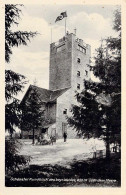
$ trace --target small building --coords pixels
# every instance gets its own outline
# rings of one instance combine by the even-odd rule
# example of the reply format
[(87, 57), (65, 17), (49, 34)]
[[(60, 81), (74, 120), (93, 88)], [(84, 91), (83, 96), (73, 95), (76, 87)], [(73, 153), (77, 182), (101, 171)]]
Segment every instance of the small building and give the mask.
[[(65, 130), (69, 138), (76, 138), (76, 131), (69, 127), (67, 123), (66, 116), (71, 114), (70, 110), (72, 104), (77, 104), (75, 96), (75, 91), (81, 92), (84, 88), (84, 79), (89, 80), (90, 78), (90, 69), (89, 69), (91, 54), (91, 48), (89, 44), (84, 43), (82, 39), (78, 39), (75, 34), (71, 33), (72, 34), (68, 34), (58, 41), (58, 42), (50, 44), (50, 56), (49, 79), (49, 89), (45, 89), (32, 85), (31, 84), (23, 99), (24, 102), (32, 89), (37, 88), (40, 94), (41, 100), (43, 102), (43, 106), (45, 110), (45, 115), (48, 119), (49, 122), (39, 130), (35, 133), (37, 137), (40, 133), (46, 133), (50, 135), (55, 134), (58, 138), (62, 138)], [(22, 137), (28, 137), (32, 136), (32, 132), (22, 131)]]

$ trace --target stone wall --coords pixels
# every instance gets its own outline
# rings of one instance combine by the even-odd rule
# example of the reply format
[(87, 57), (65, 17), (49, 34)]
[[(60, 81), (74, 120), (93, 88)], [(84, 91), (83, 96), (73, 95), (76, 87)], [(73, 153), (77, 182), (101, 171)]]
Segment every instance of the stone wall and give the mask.
[[(90, 66), (91, 50), (91, 46), (83, 42), (83, 40), (77, 38), (76, 35), (71, 33), (71, 34), (66, 35), (66, 37), (58, 42), (59, 43), (52, 43), (50, 46), (50, 56), (49, 83), (49, 88), (50, 90), (54, 90), (72, 87), (74, 92), (76, 90), (82, 91), (84, 87), (83, 83), (84, 79), (89, 80), (91, 75), (90, 76), (89, 64)], [(57, 47), (64, 45), (63, 49), (57, 51)], [(80, 51), (78, 47), (84, 48), (82, 49), (85, 50), (85, 54), (81, 49)], [(80, 90), (78, 89), (77, 88), (77, 84), (80, 84)], [(80, 72), (80, 76), (77, 76), (78, 72)], [(78, 59), (80, 59), (80, 63), (79, 64)]]
[[(67, 87), (71, 86), (72, 87), (68, 90), (62, 95), (57, 99), (56, 123), (56, 130), (59, 137), (60, 138), (64, 137), (63, 136), (63, 128), (64, 130), (63, 124), (67, 124), (67, 130), (68, 138), (73, 138), (77, 137), (77, 135), (76, 131), (71, 128), (67, 123), (66, 117), (71, 115), (70, 109), (72, 104), (78, 104), (75, 98), (75, 91), (81, 92), (84, 88), (84, 79), (88, 80), (89, 78), (90, 80), (90, 71), (88, 65), (90, 64), (91, 50), (90, 46), (89, 45), (84, 43), (83, 40), (79, 39), (73, 34), (70, 34), (66, 36), (65, 46), (66, 44), (65, 50), (58, 52), (56, 52), (56, 46), (54, 43), (51, 45), (50, 66), (50, 89), (58, 89)], [(86, 52), (84, 53), (85, 52), (79, 50), (78, 45), (83, 48), (84, 48)], [(63, 114), (63, 110), (67, 109), (67, 114)], [(80, 84), (80, 89), (76, 89), (78, 84)], [(80, 59), (80, 63), (78, 62), (78, 58)], [(80, 73), (80, 75), (78, 75), (78, 70)]]
[[(67, 36), (65, 39), (65, 41), (60, 41), (57, 45), (51, 44), (50, 49), (50, 58), (49, 81), (49, 88), (50, 90), (54, 90), (66, 88), (71, 86), (71, 74), (72, 56), (72, 38), (71, 36)], [(63, 45), (64, 43), (65, 45), (61, 51), (57, 51), (57, 48), (61, 45)]]
[[(66, 118), (67, 115), (70, 116), (71, 116), (71, 112), (70, 111), (72, 102), (74, 104), (76, 104), (77, 103), (75, 98), (73, 97), (72, 88), (71, 88), (68, 90), (57, 99), (57, 106), (56, 121), (56, 131), (57, 133), (59, 138), (63, 138), (63, 123), (66, 123), (67, 125), (67, 132), (68, 138), (75, 138), (77, 135), (75, 131), (75, 130), (72, 129), (68, 124)], [(66, 108), (67, 110), (67, 114), (66, 114), (63, 113)]]
[[(90, 64), (91, 50), (89, 45), (84, 43), (83, 42), (82, 40), (78, 40), (76, 37), (76, 36), (73, 35), (73, 37), (72, 42), (73, 40), (72, 47), (72, 77), (71, 84), (74, 92), (76, 89), (79, 92), (83, 90), (84, 88), (84, 79), (88, 80), (89, 78), (90, 80), (90, 71), (88, 65)], [(85, 47), (86, 53), (84, 53), (78, 49), (78, 45), (82, 46), (84, 49)], [(80, 90), (78, 89), (77, 88), (77, 84), (80, 84)], [(80, 76), (77, 75), (78, 70), (80, 72)], [(80, 59), (80, 63), (79, 64), (78, 59)], [(86, 76), (86, 71), (88, 71), (88, 72)]]

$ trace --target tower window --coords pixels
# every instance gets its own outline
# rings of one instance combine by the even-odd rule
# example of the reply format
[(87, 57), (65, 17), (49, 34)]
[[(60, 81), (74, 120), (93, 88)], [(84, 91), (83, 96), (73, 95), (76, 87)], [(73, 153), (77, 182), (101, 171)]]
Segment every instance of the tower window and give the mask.
[(86, 50), (87, 49), (83, 48), (83, 53), (87, 54), (86, 53)]
[(77, 84), (77, 89), (80, 89), (80, 84)]
[(77, 71), (77, 76), (80, 77), (80, 71)]
[(65, 49), (65, 44), (61, 45), (58, 47), (57, 48), (57, 52), (59, 52)]
[(86, 49), (83, 47), (79, 45), (78, 44), (77, 49), (85, 54), (86, 54)]
[(77, 62), (80, 63), (80, 58), (77, 58)]
[(63, 114), (67, 114), (67, 109), (64, 109)]
[(88, 72), (89, 71), (85, 70), (85, 75), (88, 76)]

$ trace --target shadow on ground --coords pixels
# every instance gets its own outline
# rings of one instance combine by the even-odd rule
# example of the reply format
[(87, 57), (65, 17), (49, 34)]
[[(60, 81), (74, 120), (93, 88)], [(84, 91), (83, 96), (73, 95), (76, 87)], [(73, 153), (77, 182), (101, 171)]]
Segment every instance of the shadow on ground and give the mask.
[(6, 176), (5, 182), (7, 187), (61, 187), (65, 187), (69, 186), (70, 187), (74, 186), (83, 187), (83, 186), (87, 187), (94, 186), (99, 187), (106, 187), (104, 186), (112, 187), (116, 187), (121, 185), (120, 171), (120, 157), (118, 153), (111, 156), (110, 160), (104, 159), (92, 159), (85, 161), (78, 161), (74, 160), (68, 167), (64, 167), (59, 165), (44, 165), (40, 166), (36, 165), (31, 165), (28, 167)]

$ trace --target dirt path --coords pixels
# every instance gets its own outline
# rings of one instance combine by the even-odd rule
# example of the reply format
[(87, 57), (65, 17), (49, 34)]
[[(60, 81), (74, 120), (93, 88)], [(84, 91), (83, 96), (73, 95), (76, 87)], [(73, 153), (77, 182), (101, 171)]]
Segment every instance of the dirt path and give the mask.
[(63, 142), (63, 139), (59, 139), (54, 145), (44, 145), (46, 146), (40, 145), (34, 145), (34, 146), (31, 144), (32, 140), (22, 140), (23, 144), (23, 146), (20, 153), (22, 155), (30, 155), (32, 158), (30, 164), (39, 165), (49, 164), (53, 165), (55, 164), (64, 165), (66, 166), (74, 159), (78, 160), (85, 159), (93, 156), (92, 152), (96, 150), (97, 149), (104, 149), (105, 147), (103, 141), (100, 141), (96, 139), (91, 139), (87, 141), (82, 139), (70, 139), (66, 141), (68, 142)]

